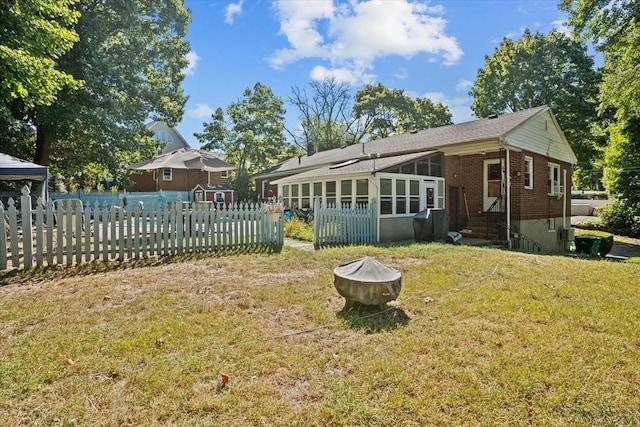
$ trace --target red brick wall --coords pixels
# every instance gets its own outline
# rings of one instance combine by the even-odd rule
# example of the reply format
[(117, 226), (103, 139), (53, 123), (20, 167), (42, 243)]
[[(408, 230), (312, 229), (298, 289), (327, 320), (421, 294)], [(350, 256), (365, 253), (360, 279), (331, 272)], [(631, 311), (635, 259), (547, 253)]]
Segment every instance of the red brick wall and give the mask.
[[(570, 164), (556, 160), (550, 160), (546, 157), (541, 155), (527, 152), (510, 152), (511, 184), (512, 216), (517, 219), (523, 220), (540, 219), (563, 216), (563, 197), (553, 196), (548, 195), (548, 162), (560, 165), (560, 184), (564, 186), (563, 177), (563, 171), (567, 170), (567, 188), (565, 188), (566, 198), (566, 212), (570, 215), (571, 201), (571, 186), (572, 168)], [(525, 156), (533, 158), (533, 189), (524, 189), (524, 166)], [(516, 176), (519, 171), (521, 176)]]
[(162, 170), (157, 170), (158, 178), (157, 184), (153, 178), (153, 172), (144, 172), (140, 174), (129, 173), (129, 178), (135, 183), (126, 190), (128, 191), (135, 192), (151, 192), (159, 190), (178, 191), (190, 191), (198, 184), (209, 184), (214, 185), (227, 183), (228, 179), (221, 177), (221, 172), (211, 172), (196, 170), (172, 169), (172, 181), (164, 181), (162, 178)]
[[(548, 195), (548, 159), (544, 156), (531, 153), (510, 151), (510, 157), (512, 218), (522, 220), (537, 219), (562, 216), (563, 210), (563, 198)], [(489, 153), (485, 155), (453, 156), (445, 157), (445, 178), (447, 187), (458, 187), (459, 198), (458, 203), (459, 208), (466, 217), (464, 200), (465, 194), (471, 218), (478, 215), (478, 211), (483, 211), (483, 170), (484, 160), (493, 159), (502, 157), (505, 153)], [(525, 156), (533, 157), (534, 175), (534, 184), (532, 190), (524, 189), (524, 162)], [(570, 199), (571, 165), (553, 159), (552, 163), (560, 164), (560, 176), (562, 185), (563, 169), (567, 170), (567, 207), (567, 213), (570, 213)], [(453, 204), (447, 193), (447, 208)], [(449, 215), (456, 215), (454, 211)], [(519, 170), (520, 176), (516, 175)]]
[[(484, 160), (495, 158), (500, 158), (500, 153), (490, 153), (485, 155), (453, 156), (445, 157), (445, 181), (447, 187), (453, 186), (458, 187), (461, 200), (459, 203), (460, 208), (464, 213), (465, 207), (464, 199), (466, 195), (467, 204), (469, 211), (471, 217), (477, 216), (478, 211), (483, 211), (483, 168)], [(447, 209), (450, 205), (450, 201), (447, 199)]]

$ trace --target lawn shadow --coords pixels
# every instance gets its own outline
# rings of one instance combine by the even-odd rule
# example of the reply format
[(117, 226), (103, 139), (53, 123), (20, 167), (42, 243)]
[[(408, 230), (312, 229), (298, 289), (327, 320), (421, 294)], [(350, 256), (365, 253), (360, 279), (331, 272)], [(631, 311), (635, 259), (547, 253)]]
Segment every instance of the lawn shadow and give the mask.
[(337, 317), (353, 328), (361, 329), (368, 333), (374, 333), (390, 331), (406, 326), (411, 320), (402, 308), (394, 306), (388, 306), (382, 309), (377, 305), (365, 305), (357, 303), (351, 306), (343, 308), (341, 311), (336, 313)]

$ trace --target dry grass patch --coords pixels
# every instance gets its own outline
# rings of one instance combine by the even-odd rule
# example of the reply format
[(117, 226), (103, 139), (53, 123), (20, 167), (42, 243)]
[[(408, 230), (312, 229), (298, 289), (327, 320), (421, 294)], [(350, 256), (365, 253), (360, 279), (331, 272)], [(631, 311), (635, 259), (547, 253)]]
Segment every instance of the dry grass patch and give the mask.
[[(433, 244), (395, 247), (358, 247), (308, 252), (285, 248), (282, 253), (201, 257), (116, 269), (97, 265), (71, 270), (51, 270), (32, 275), (4, 276), (7, 285), (0, 288), (0, 425), (246, 425), (522, 425), (640, 425), (640, 309), (638, 305), (640, 265), (522, 254), (496, 250)], [(333, 267), (366, 255), (403, 271), (403, 288), (399, 300), (378, 316), (368, 311), (342, 312), (344, 301), (333, 288)], [(230, 379), (223, 385), (222, 374)]]

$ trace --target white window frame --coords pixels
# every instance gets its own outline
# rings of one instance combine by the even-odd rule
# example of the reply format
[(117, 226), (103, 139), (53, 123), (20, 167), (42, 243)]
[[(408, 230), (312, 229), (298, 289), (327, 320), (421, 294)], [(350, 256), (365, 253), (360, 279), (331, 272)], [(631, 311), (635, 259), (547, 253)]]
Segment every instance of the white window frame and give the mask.
[[(172, 169), (170, 168), (163, 168), (162, 175), (163, 182), (164, 181), (172, 181)], [(168, 170), (168, 175), (167, 173)]]
[(221, 171), (221, 175), (220, 173), (221, 178), (228, 178), (228, 171), (224, 170), (226, 171)]
[(548, 165), (548, 195), (552, 196), (556, 196), (563, 193), (564, 190), (560, 182), (560, 166), (561, 165), (549, 162)]
[[(410, 186), (410, 181), (419, 181), (420, 191), (419, 199), (421, 204), (426, 202), (426, 195), (427, 187), (433, 188), (434, 194), (434, 209), (444, 208), (445, 199), (444, 196), (444, 178), (436, 177), (431, 177), (427, 179), (423, 176), (417, 175), (395, 174), (378, 174), (377, 186), (380, 188), (380, 179), (391, 179), (392, 182), (391, 193), (392, 214), (381, 214), (382, 200), (383, 196), (380, 194), (379, 213), (381, 218), (402, 217), (412, 217), (416, 214), (411, 212), (411, 208), (410, 203), (411, 199)], [(406, 204), (406, 213), (398, 214), (396, 210), (396, 202), (397, 198), (396, 187), (396, 179), (404, 180), (406, 189), (404, 197)], [(388, 195), (383, 197), (389, 197)]]
[(524, 189), (534, 189), (534, 168), (533, 157), (525, 156), (524, 161)]

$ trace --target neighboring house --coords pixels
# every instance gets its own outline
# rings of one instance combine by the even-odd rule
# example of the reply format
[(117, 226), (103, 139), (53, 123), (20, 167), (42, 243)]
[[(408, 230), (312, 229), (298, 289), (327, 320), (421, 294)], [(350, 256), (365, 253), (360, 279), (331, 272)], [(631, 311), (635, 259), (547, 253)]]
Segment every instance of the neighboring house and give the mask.
[(153, 121), (145, 125), (148, 129), (153, 132), (153, 139), (157, 141), (161, 144), (161, 148), (157, 154), (162, 154), (185, 148), (191, 148), (190, 146), (178, 131), (174, 128), (168, 126), (165, 122), (157, 121)]
[(152, 159), (129, 166), (128, 178), (134, 183), (126, 190), (132, 192), (175, 191), (190, 192), (190, 199), (194, 201), (208, 201), (202, 188), (216, 188), (215, 192), (224, 193), (225, 202), (228, 204), (233, 202), (233, 193), (227, 185), (229, 178), (236, 168), (224, 160), (224, 155), (190, 148), (182, 136), (175, 129), (168, 127), (164, 122), (152, 122), (146, 126), (155, 133), (154, 138), (164, 144), (160, 153)]
[(578, 161), (549, 107), (543, 106), (517, 112), (464, 123), (423, 130), (290, 159), (254, 176), (258, 197), (264, 199), (270, 189), (291, 209), (312, 207), (314, 196), (319, 195), (323, 201), (346, 205), (369, 203), (373, 197), (378, 201), (378, 226), (380, 242), (414, 239), (413, 216), (424, 209), (445, 209), (450, 217), (449, 229), (508, 242), (534, 241), (545, 251), (562, 251), (569, 236), (570, 194), (572, 167)]

